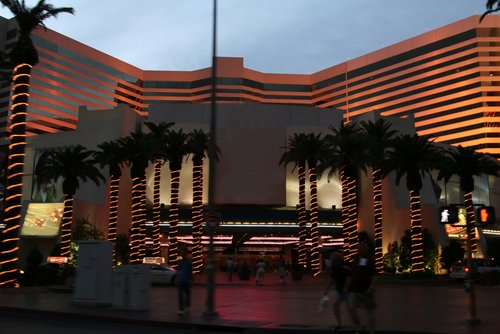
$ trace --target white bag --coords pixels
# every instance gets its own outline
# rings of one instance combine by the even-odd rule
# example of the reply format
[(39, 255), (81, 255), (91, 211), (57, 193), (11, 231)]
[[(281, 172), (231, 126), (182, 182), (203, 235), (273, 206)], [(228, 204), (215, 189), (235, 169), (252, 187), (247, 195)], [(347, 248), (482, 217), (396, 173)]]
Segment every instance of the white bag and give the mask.
[(325, 311), (328, 306), (330, 302), (330, 298), (326, 295), (321, 298), (320, 303), (318, 308), (318, 312), (321, 312)]

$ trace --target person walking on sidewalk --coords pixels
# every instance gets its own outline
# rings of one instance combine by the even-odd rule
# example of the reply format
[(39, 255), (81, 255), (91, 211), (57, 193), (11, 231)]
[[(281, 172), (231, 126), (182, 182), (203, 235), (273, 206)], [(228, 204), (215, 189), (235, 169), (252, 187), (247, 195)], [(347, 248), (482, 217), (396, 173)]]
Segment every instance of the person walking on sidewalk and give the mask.
[(256, 265), (256, 284), (262, 286), (263, 286), (263, 278), (265, 271), (265, 263), (263, 259), (260, 259)]
[(286, 280), (286, 266), (284, 258), (281, 256), (280, 256), (277, 267), (280, 280), (280, 284), (284, 284)]
[(375, 333), (375, 320), (373, 312), (376, 306), (374, 294), (375, 267), (373, 261), (369, 255), (369, 247), (365, 244), (360, 244), (358, 247), (358, 256), (351, 262), (347, 283), (348, 300), (347, 300), (349, 312), (353, 323), (355, 327), (355, 333), (360, 333), (361, 329), (360, 320), (357, 311), (358, 308), (366, 309), (368, 320), (367, 326), (370, 333)]
[(182, 315), (186, 312), (190, 312), (191, 286), (193, 278), (192, 273), (192, 264), (191, 260), (188, 255), (188, 249), (181, 249), (180, 253), (181, 255), (181, 259), (178, 264), (177, 273), (178, 301), (179, 310), (178, 311), (178, 315)]
[(327, 296), (330, 289), (333, 284), (334, 288), (332, 295), (333, 303), (333, 311), (336, 322), (334, 326), (335, 330), (342, 328), (341, 313), (341, 303), (346, 301), (347, 294), (345, 290), (345, 285), (349, 271), (349, 267), (345, 263), (343, 259), (343, 255), (338, 252), (333, 252), (330, 258), (330, 263), (328, 275), (329, 277), (329, 282), (326, 288), (324, 295)]
[(235, 262), (231, 259), (233, 258), (228, 258), (226, 262), (227, 278), (230, 282), (232, 279), (234, 263)]

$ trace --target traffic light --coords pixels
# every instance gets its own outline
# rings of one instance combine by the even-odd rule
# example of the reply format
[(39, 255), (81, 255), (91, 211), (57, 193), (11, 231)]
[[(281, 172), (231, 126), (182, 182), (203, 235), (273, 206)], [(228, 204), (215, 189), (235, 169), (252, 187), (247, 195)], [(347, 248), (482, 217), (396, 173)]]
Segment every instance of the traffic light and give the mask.
[(458, 218), (458, 207), (454, 205), (449, 205), (451, 206), (442, 207), (441, 210), (441, 217), (440, 222), (443, 224), (454, 224), (458, 223), (459, 219)]
[(480, 206), (482, 207), (478, 207), (475, 211), (475, 221), (477, 226), (483, 226), (496, 223), (495, 222), (495, 212), (493, 207), (489, 206)]

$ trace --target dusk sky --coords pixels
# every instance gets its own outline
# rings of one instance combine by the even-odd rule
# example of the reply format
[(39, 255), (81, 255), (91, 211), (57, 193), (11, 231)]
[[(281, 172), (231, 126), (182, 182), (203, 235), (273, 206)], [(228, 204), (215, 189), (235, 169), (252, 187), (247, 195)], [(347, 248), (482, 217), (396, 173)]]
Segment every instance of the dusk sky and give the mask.
[[(244, 57), (245, 67), (264, 72), (277, 73), (312, 73), (343, 62), (475, 14), (481, 14), (485, 9), (485, 0), (250, 0), (219, 0), (218, 56)], [(193, 70), (211, 66), (212, 0), (145, 0), (141, 1), (123, 0), (48, 0), (57, 7), (68, 6), (74, 7), (76, 15), (62, 14), (56, 19), (47, 20), (45, 25), (54, 30), (143, 69), (168, 70)], [(9, 18), (13, 16), (6, 8), (0, 8), (0, 15)], [(26, 0), (27, 4), (34, 5), (36, 1)]]

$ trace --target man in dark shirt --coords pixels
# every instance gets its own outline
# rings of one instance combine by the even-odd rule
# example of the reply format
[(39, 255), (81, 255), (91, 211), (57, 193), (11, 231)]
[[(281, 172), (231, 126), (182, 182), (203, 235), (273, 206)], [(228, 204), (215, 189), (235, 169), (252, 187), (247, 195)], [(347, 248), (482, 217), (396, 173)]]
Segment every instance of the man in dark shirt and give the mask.
[(182, 259), (179, 261), (177, 271), (178, 271), (177, 275), (178, 297), (179, 308), (178, 315), (182, 315), (186, 312), (190, 312), (190, 290), (192, 282), (192, 264), (191, 260), (188, 256), (188, 252), (186, 249), (182, 249), (180, 252)]
[(358, 246), (358, 255), (351, 263), (347, 282), (348, 302), (348, 307), (355, 330), (360, 331), (361, 327), (359, 317), (357, 312), (357, 308), (363, 308), (367, 311), (368, 321), (368, 329), (370, 333), (374, 333), (375, 321), (373, 311), (376, 306), (373, 291), (374, 293), (374, 278), (376, 273), (374, 264), (372, 260), (369, 256), (369, 247), (363, 243)]

